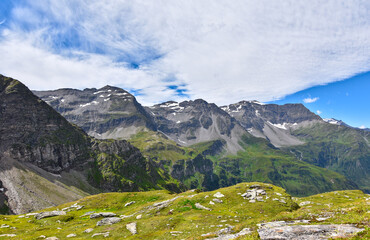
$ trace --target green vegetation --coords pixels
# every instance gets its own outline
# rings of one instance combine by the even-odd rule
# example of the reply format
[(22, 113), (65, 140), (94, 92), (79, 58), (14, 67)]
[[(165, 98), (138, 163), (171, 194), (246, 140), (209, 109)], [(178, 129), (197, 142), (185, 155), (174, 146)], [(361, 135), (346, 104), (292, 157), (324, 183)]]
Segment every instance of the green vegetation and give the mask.
[[(45, 211), (61, 209), (70, 206), (75, 203), (84, 207), (79, 211), (74, 208), (65, 215), (36, 220), (33, 216), (0, 216), (0, 225), (4, 224), (10, 227), (0, 228), (0, 234), (17, 234), (11, 239), (37, 239), (42, 235), (48, 237), (55, 236), (62, 240), (72, 233), (77, 235), (72, 239), (82, 239), (91, 238), (92, 234), (109, 232), (109, 238), (100, 236), (93, 239), (206, 239), (200, 235), (209, 233), (209, 236), (217, 236), (216, 231), (232, 225), (232, 232), (238, 232), (245, 228), (250, 228), (253, 232), (244, 239), (259, 239), (256, 224), (278, 220), (309, 220), (309, 224), (324, 224), (333, 223), (338, 224), (351, 223), (366, 229), (352, 239), (364, 239), (370, 236), (369, 225), (368, 196), (359, 191), (343, 191), (331, 192), (303, 198), (293, 198), (281, 188), (273, 185), (253, 182), (255, 183), (244, 183), (210, 192), (202, 192), (190, 191), (179, 194), (171, 194), (165, 190), (144, 192), (118, 193), (107, 193), (87, 197), (78, 201), (43, 210)], [(96, 223), (102, 218), (90, 219), (89, 215), (93, 212), (113, 212), (123, 218), (120, 222), (112, 225), (96, 226)], [(256, 184), (266, 191), (262, 201), (251, 202), (240, 195)], [(137, 222), (137, 235), (132, 235), (126, 228), (127, 223)], [(210, 204), (216, 192), (222, 193), (225, 197), (219, 198), (223, 203)], [(196, 202), (213, 210), (209, 211), (197, 208)], [(158, 204), (166, 200), (171, 200), (162, 208), (157, 208)], [(94, 229), (89, 233), (83, 232), (90, 228)], [(132, 201), (136, 202), (128, 206), (124, 205)], [(303, 207), (297, 208), (299, 203)]]
[(293, 152), (300, 159), (311, 164), (338, 172), (354, 182), (363, 190), (370, 193), (370, 143), (370, 132), (360, 131), (346, 127), (323, 123), (319, 124), (315, 124), (304, 128), (300, 128), (292, 133), (306, 142), (306, 144), (288, 148), (289, 151)]
[(186, 147), (179, 146), (173, 141), (166, 138), (163, 134), (152, 132), (141, 132), (129, 139), (130, 143), (139, 148), (143, 154), (161, 164), (163, 170), (170, 174), (175, 178), (179, 180), (190, 189), (195, 188), (206, 190), (213, 190), (221, 187), (225, 187), (248, 181), (257, 181), (275, 184), (286, 189), (287, 192), (295, 196), (305, 196), (328, 191), (357, 188), (356, 184), (350, 181), (340, 174), (327, 169), (312, 165), (297, 159), (292, 153), (275, 148), (264, 139), (247, 136), (243, 136), (241, 144), (244, 150), (235, 155), (225, 155), (225, 153), (221, 153), (213, 155), (206, 154), (213, 145), (215, 141), (205, 142)]

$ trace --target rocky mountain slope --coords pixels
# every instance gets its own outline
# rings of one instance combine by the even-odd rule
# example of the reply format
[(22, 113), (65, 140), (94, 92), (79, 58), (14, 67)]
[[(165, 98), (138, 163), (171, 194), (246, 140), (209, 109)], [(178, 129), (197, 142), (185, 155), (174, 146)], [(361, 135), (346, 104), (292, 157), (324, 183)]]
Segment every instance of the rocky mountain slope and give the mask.
[[(287, 104), (283, 105), (265, 104), (255, 101), (244, 101), (226, 106), (219, 107), (203, 100), (199, 99), (194, 101), (186, 101), (179, 103), (171, 101), (145, 108), (150, 124), (161, 134), (177, 143), (167, 145), (171, 150), (166, 149), (158, 145), (152, 147), (150, 156), (159, 159), (160, 166), (169, 166), (162, 161), (167, 159), (171, 162), (168, 172), (172, 172), (177, 165), (173, 164), (173, 160), (185, 160), (184, 165), (187, 160), (192, 160), (196, 156), (190, 156), (185, 152), (189, 152), (176, 145), (192, 148), (195, 143), (205, 146), (211, 141), (220, 141), (218, 153), (213, 156), (211, 165), (208, 172), (211, 179), (216, 179), (215, 174), (219, 177), (220, 172), (226, 172), (231, 181), (224, 179), (228, 185), (241, 181), (263, 180), (252, 178), (247, 179), (248, 173), (240, 168), (253, 165), (245, 152), (247, 147), (243, 142), (252, 136), (265, 139), (269, 141), (262, 144), (256, 137), (246, 145), (256, 146), (253, 142), (264, 145), (264, 159), (270, 159), (267, 165), (258, 165), (262, 168), (272, 166), (273, 155), (266, 153), (273, 151), (279, 156), (287, 157), (298, 163), (302, 160), (314, 165), (332, 170), (344, 175), (357, 184), (365, 191), (369, 191), (369, 173), (370, 159), (369, 146), (370, 136), (368, 131), (352, 128), (343, 124), (335, 125), (332, 121), (326, 122), (317, 115), (311, 112), (301, 104)], [(264, 179), (285, 187), (290, 191), (292, 187), (282, 184), (280, 180), (281, 174), (270, 173), (270, 177)], [(49, 101), (56, 97), (47, 92), (46, 96), (36, 92), (40, 96)], [(227, 164), (227, 168), (216, 170), (220, 159)], [(132, 122), (123, 120), (127, 127), (118, 129), (130, 131)], [(62, 106), (60, 101), (49, 102), (57, 110)], [(186, 180), (194, 183), (194, 187), (198, 180), (198, 186), (203, 184), (199, 179)], [(229, 164), (241, 158), (245, 164)], [(271, 146), (267, 148), (268, 142), (281, 151), (271, 150)], [(74, 119), (79, 118), (79, 112), (71, 113)], [(109, 132), (117, 131), (117, 127), (111, 126)], [(88, 123), (97, 126), (101, 123), (91, 121)], [(208, 186), (217, 186), (218, 179)], [(79, 122), (80, 127), (86, 124)], [(164, 155), (175, 157), (170, 159)], [(137, 146), (143, 146), (136, 141)], [(64, 98), (59, 94), (57, 98)], [(133, 139), (139, 135), (132, 135)], [(141, 141), (148, 140), (141, 137)], [(139, 149), (146, 153), (146, 149)], [(188, 187), (193, 185), (187, 182)], [(89, 89), (82, 91), (87, 93)], [(223, 182), (220, 186), (226, 186)], [(88, 94), (93, 95), (94, 91)], [(136, 110), (132, 110), (134, 115)], [(352, 186), (356, 184), (348, 184)]]
[(99, 139), (104, 139), (113, 138), (111, 139), (127, 138), (131, 135), (136, 133), (145, 129), (153, 130), (157, 129), (151, 117), (136, 100), (135, 97), (126, 91), (116, 87), (106, 86), (99, 89), (85, 89), (82, 91), (74, 89), (61, 89), (53, 91), (34, 91), (34, 93), (56, 110), (70, 122), (79, 126), (90, 135)]
[(248, 133), (238, 124), (236, 120), (216, 106), (215, 104), (211, 104), (201, 99), (199, 99), (192, 101), (186, 101), (179, 103), (173, 101), (155, 105), (146, 109), (153, 117), (157, 125), (157, 129), (173, 140), (181, 145), (188, 146), (197, 143), (221, 139), (226, 142), (225, 147), (231, 153), (235, 153), (242, 149), (239, 143), (241, 136)]
[(178, 194), (170, 194), (165, 191), (135, 192), (129, 193), (108, 193), (90, 196), (80, 200), (26, 215), (10, 216), (0, 216), (0, 239), (7, 239), (68, 239), (86, 239), (90, 238), (99, 239), (221, 239), (330, 239), (336, 238), (355, 239), (370, 239), (368, 206), (370, 202), (370, 197), (360, 191), (337, 191), (301, 198), (293, 198), (281, 188), (268, 184), (252, 182), (244, 183), (210, 192), (201, 192), (193, 190)]
[(80, 198), (89, 194), (101, 191), (133, 191), (166, 188), (179, 191), (177, 182), (154, 166), (152, 162), (142, 156), (139, 150), (131, 145), (126, 141), (97, 140), (89, 136), (79, 128), (71, 124), (51, 107), (32, 93), (26, 86), (16, 80), (0, 75), (0, 178), (7, 201), (3, 202), (2, 207), (16, 213), (24, 212), (62, 203)]

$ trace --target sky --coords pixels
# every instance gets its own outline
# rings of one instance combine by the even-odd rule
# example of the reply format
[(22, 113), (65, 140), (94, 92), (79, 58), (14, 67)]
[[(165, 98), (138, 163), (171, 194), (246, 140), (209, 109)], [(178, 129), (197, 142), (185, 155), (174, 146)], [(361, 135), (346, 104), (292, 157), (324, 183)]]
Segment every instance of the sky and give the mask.
[(256, 100), (275, 103), (300, 102), (321, 116), (338, 118), (356, 127), (370, 127), (368, 90), (369, 91), (370, 54), (370, 0), (287, 0), (281, 1), (259, 0), (185, 0), (160, 0), (156, 1), (128, 0), (0, 0), (0, 73), (18, 79), (34, 90), (47, 90), (67, 87), (80, 89), (110, 85), (121, 87), (133, 93), (142, 104), (149, 105), (170, 100), (178, 101), (201, 98), (219, 105), (234, 103), (243, 100)]

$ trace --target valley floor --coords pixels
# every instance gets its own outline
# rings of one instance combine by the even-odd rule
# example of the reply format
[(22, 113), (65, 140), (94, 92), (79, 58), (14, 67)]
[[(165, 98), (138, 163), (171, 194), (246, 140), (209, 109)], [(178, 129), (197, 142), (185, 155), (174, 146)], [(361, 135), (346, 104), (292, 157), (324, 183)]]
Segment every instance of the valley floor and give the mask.
[(210, 192), (200, 192), (193, 190), (179, 194), (170, 194), (165, 191), (133, 192), (127, 193), (107, 193), (91, 196), (53, 208), (42, 210), (43, 214), (32, 213), (23, 215), (6, 215), (0, 216), (0, 239), (127, 239), (270, 239), (274, 238), (285, 239), (323, 239), (341, 237), (355, 239), (370, 239), (369, 222), (370, 210), (369, 212), (370, 196), (358, 190), (330, 192), (307, 197), (299, 198), (292, 197), (281, 188), (270, 184), (260, 183), (242, 183), (231, 187), (223, 188)]

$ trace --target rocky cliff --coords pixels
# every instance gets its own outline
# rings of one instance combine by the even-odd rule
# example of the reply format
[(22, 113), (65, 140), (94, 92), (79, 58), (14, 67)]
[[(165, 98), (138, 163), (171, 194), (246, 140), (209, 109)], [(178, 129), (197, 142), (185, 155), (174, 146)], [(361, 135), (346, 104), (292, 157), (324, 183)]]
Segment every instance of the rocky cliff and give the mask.
[(36, 96), (25, 86), (19, 81), (0, 75), (0, 179), (5, 187), (10, 209), (17, 213), (24, 212), (80, 198), (89, 194), (101, 191), (124, 191), (158, 189), (165, 187), (178, 191), (176, 183), (167, 185), (164, 178), (171, 181), (171, 177), (159, 174), (151, 162), (142, 156), (139, 150), (123, 140), (119, 141), (110, 140), (103, 141), (97, 140), (89, 136), (78, 127), (71, 124), (51, 107)]

